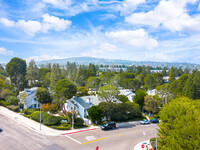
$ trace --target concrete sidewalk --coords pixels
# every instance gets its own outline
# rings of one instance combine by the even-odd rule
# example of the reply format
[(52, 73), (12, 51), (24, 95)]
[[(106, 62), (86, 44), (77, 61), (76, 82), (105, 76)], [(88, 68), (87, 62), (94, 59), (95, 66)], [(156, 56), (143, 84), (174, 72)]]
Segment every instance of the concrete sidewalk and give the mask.
[(11, 119), (16, 121), (16, 122), (21, 124), (26, 127), (32, 130), (41, 134), (47, 135), (50, 136), (57, 136), (61, 135), (77, 133), (82, 132), (90, 131), (95, 130), (101, 128), (97, 126), (91, 126), (87, 128), (78, 129), (70, 130), (56, 130), (48, 127), (44, 125), (41, 125), (41, 131), (40, 128), (40, 123), (37, 122), (31, 119), (27, 118), (23, 116), (18, 113), (16, 113), (4, 107), (0, 106), (0, 114), (1, 114)]

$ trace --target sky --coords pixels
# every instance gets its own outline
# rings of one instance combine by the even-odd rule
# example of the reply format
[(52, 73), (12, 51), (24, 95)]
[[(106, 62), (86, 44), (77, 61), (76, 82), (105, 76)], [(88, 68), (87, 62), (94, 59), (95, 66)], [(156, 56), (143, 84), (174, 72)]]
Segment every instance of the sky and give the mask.
[(0, 0), (0, 62), (9, 62), (11, 58), (16, 57), (24, 59), (28, 62), (32, 59), (36, 61), (74, 57), (92, 57), (116, 59), (122, 59), (138, 61), (180, 62), (196, 63), (200, 64), (200, 0), (22, 0)]

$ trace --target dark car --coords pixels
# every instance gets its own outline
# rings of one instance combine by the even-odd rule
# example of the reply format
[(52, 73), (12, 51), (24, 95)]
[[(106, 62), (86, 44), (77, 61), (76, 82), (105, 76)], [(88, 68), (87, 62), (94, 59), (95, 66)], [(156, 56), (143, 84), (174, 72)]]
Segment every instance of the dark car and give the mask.
[(103, 130), (115, 129), (116, 127), (116, 123), (114, 122), (107, 122), (109, 123), (105, 123), (101, 128)]
[(2, 132), (3, 131), (0, 125), (0, 132)]
[(159, 120), (157, 118), (155, 118), (149, 121), (152, 123), (159, 123)]

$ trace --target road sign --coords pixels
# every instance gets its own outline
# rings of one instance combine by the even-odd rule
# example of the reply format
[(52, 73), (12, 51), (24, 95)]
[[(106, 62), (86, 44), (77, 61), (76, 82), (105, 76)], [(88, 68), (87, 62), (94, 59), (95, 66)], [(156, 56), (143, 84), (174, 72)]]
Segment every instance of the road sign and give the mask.
[(99, 146), (98, 147), (97, 145), (96, 150), (99, 150)]
[(144, 149), (145, 145), (143, 144), (142, 143), (141, 148)]

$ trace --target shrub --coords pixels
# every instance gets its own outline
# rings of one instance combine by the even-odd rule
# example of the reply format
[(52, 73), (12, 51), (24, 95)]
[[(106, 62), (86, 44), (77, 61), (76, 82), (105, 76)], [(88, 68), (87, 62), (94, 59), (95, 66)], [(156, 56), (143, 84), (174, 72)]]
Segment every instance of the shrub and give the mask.
[[(32, 119), (38, 122), (40, 121), (40, 111), (36, 111), (32, 113), (31, 116)], [(48, 117), (49, 115), (49, 114), (45, 112), (41, 112), (41, 122), (43, 122), (44, 118)]]
[(50, 104), (48, 103), (46, 104), (44, 104), (41, 106), (41, 110), (47, 112), (50, 110)]
[(77, 125), (78, 126), (82, 126), (84, 124), (84, 120), (81, 118), (76, 118), (74, 122), (76, 126)]
[(58, 113), (58, 106), (55, 104), (51, 104), (50, 107), (50, 111), (49, 109), (50, 113), (55, 113), (53, 114)]
[(30, 109), (25, 109), (24, 112), (24, 114), (29, 115), (30, 115), (37, 110), (34, 108), (28, 108)]
[(50, 126), (51, 128), (59, 130), (70, 130), (71, 129), (71, 125), (69, 124), (66, 125), (68, 126)]
[(59, 123), (62, 119), (62, 117), (54, 116), (48, 115), (50, 116), (48, 116), (43, 119), (43, 123), (46, 125), (55, 125)]
[(1, 100), (0, 102), (0, 106), (8, 107), (6, 106), (9, 105), (9, 103), (5, 101)]
[(14, 105), (17, 106), (19, 102), (19, 99), (15, 96), (8, 96), (10, 97), (6, 98), (6, 103), (7, 101), (10, 105)]
[(12, 105), (8, 105), (10, 106), (7, 106), (7, 108), (15, 112), (19, 112), (20, 111), (19, 106)]

